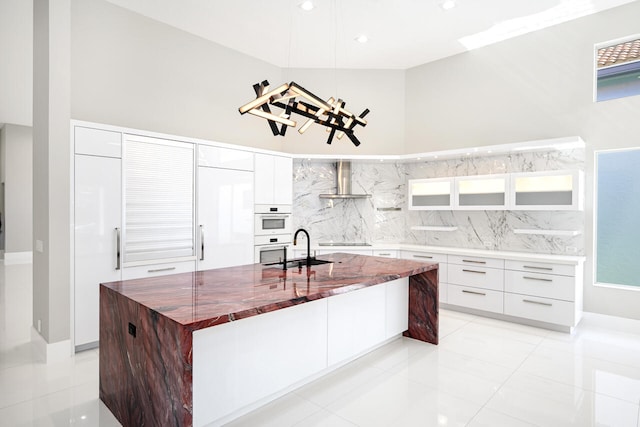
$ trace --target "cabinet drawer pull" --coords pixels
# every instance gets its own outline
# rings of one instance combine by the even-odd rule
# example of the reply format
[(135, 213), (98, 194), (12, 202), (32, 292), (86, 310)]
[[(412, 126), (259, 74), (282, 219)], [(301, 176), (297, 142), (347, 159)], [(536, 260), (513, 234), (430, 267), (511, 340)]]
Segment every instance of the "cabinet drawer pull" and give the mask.
[(527, 276), (523, 276), (524, 279), (540, 281), (548, 282), (552, 282), (553, 281), (552, 279), (540, 278)]
[(389, 256), (392, 254), (388, 253), (379, 253), (379, 256)]
[(201, 253), (200, 260), (203, 261), (205, 256), (205, 250), (204, 231), (204, 226), (202, 225), (200, 225), (200, 235), (201, 249)]
[(521, 301), (528, 303), (536, 304), (546, 306), (552, 306), (552, 303), (548, 303), (537, 301), (525, 299), (524, 299)]
[(115, 270), (120, 270), (121, 268), (121, 249), (120, 251), (121, 245), (121, 235), (120, 228), (116, 227), (115, 229), (116, 235), (116, 265)]
[(462, 290), (463, 293), (473, 294), (475, 295), (486, 296), (486, 293), (472, 291), (466, 290)]
[(461, 271), (466, 272), (482, 274), (486, 274), (486, 272), (484, 271), (471, 270), (467, 269), (464, 269)]
[(486, 261), (483, 261), (471, 260), (464, 259), (461, 261), (469, 263), (482, 264), (486, 264)]
[(159, 272), (175, 270), (177, 268), (175, 267), (168, 267), (164, 268), (152, 269), (148, 270), (148, 273), (152, 273)]
[(421, 255), (413, 255), (414, 258), (420, 258), (429, 259), (433, 259), (433, 256)]
[(535, 269), (549, 271), (553, 271), (553, 268), (548, 267), (530, 266), (524, 265), (523, 268), (530, 269)]

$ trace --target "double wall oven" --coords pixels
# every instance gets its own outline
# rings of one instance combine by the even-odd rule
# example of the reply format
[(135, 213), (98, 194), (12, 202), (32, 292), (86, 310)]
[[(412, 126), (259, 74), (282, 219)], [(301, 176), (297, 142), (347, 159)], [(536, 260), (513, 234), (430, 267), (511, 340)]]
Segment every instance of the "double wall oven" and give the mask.
[(266, 263), (277, 262), (285, 258), (285, 250), (288, 258), (292, 257), (292, 250), (291, 205), (255, 205), (255, 224), (254, 228), (255, 232), (254, 240), (255, 248), (255, 263)]

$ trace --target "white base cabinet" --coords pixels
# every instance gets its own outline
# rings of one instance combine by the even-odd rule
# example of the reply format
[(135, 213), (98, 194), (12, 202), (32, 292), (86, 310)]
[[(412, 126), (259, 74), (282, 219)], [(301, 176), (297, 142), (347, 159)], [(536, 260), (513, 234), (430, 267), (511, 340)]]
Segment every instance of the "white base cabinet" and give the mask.
[(491, 251), (470, 251), (465, 255), (463, 250), (452, 249), (451, 253), (432, 252), (415, 250), (401, 250), (401, 258), (419, 260), (439, 263), (439, 302), (452, 309), (467, 310), (476, 313), (482, 313), (507, 320), (516, 320), (554, 329), (570, 332), (578, 323), (582, 315), (583, 295), (583, 262), (577, 257), (568, 262), (567, 257), (543, 256), (533, 253), (528, 261), (526, 254), (519, 254), (518, 259), (511, 259), (509, 253), (500, 253), (505, 258), (491, 257)]

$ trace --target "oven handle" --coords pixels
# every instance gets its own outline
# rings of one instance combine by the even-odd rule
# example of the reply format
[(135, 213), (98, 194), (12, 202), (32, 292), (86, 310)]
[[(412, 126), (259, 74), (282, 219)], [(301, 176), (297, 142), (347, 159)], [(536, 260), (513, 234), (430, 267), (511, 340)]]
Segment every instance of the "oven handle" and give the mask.
[(258, 249), (261, 253), (264, 250), (273, 250), (282, 249), (286, 249), (291, 245), (285, 244), (287, 245), (262, 245), (258, 247)]
[(265, 219), (285, 219), (291, 216), (289, 215), (291, 214), (281, 214), (277, 215), (260, 215), (260, 218)]

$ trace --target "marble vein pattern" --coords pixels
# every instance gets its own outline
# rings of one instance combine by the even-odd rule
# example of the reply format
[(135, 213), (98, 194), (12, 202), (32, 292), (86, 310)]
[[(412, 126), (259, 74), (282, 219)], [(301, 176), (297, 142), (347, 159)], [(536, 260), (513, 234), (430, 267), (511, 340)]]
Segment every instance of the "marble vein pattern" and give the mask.
[(164, 425), (191, 426), (193, 421), (193, 331), (368, 287), (409, 276), (409, 324), (407, 336), (434, 344), (438, 343), (438, 265), (433, 263), (336, 253), (323, 256), (330, 264), (284, 270), (259, 264), (108, 283), (100, 285), (100, 398), (123, 425)]
[[(407, 206), (407, 179), (413, 179), (559, 170), (584, 169), (584, 149), (510, 153), (492, 156), (471, 154), (460, 158), (409, 162), (405, 163), (361, 161), (352, 163), (352, 192), (372, 194), (370, 199), (327, 200), (318, 198), (319, 194), (335, 192), (335, 164), (327, 161), (294, 160), (294, 191), (293, 219), (295, 228), (304, 227), (310, 232), (314, 242), (363, 242), (374, 244), (389, 242), (423, 245), (540, 253), (547, 254), (584, 255), (585, 249), (584, 235), (564, 236), (537, 234), (515, 234), (515, 229), (584, 230), (584, 211), (490, 211), (408, 211)], [(456, 231), (434, 231), (412, 230), (411, 227), (421, 225), (456, 226)]]

